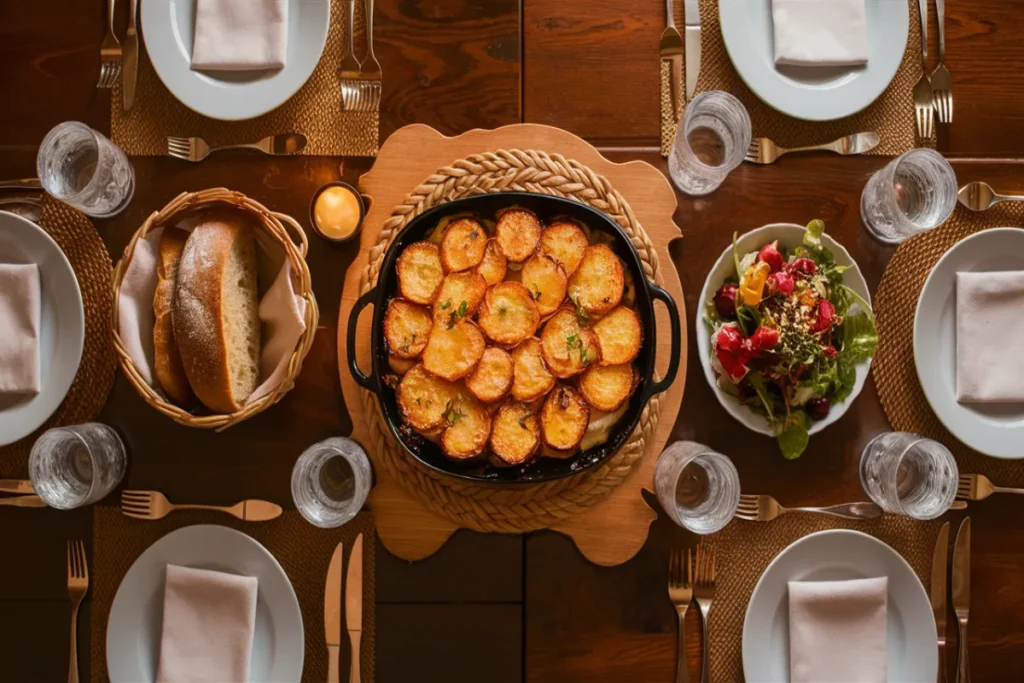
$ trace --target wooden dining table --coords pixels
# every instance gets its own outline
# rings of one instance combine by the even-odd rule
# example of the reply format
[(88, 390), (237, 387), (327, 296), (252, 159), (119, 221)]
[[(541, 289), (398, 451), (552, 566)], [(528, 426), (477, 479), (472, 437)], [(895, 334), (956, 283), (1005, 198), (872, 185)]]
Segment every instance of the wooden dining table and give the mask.
[[(551, 532), (505, 535), (459, 531), (434, 557), (408, 564), (378, 547), (376, 567), (376, 674), (378, 683), (506, 683), (667, 683), (674, 680), (677, 622), (666, 592), (668, 548), (694, 545), (698, 539), (659, 514), (644, 548), (626, 564), (605, 569), (586, 562), (568, 538)], [(665, 22), (663, 0), (588, 0), (377, 0), (374, 45), (384, 72), (380, 138), (411, 122), (425, 123), (446, 134), (523, 122), (548, 123), (584, 137), (614, 161), (640, 159), (667, 171), (659, 153), (658, 40)], [(308, 261), (321, 316), (315, 340), (291, 394), (268, 411), (221, 434), (179, 426), (147, 405), (120, 372), (99, 421), (113, 425), (124, 438), (131, 459), (126, 481), (133, 488), (162, 490), (171, 500), (223, 504), (256, 497), (291, 506), (289, 479), (294, 461), (309, 444), (352, 429), (338, 380), (336, 334), (343, 275), (359, 246), (331, 246), (312, 237)], [(705, 275), (732, 235), (775, 221), (826, 220), (829, 232), (850, 250), (874, 290), (893, 251), (869, 238), (860, 224), (859, 199), (864, 183), (888, 159), (804, 154), (765, 167), (743, 164), (711, 195), (693, 198), (679, 193), (675, 219), (683, 234), (672, 255), (684, 286), (686, 311), (692, 320)], [(34, 176), (36, 149), (47, 130), (63, 120), (79, 120), (109, 133), (111, 91), (97, 90), (99, 48), (106, 26), (104, 0), (0, 2), (0, 179)], [(999, 190), (1024, 190), (1024, 14), (1018, 1), (966, 0), (946, 6), (947, 59), (955, 105), (953, 124), (938, 126), (938, 148), (951, 159), (959, 184), (985, 178)], [(771, 440), (742, 429), (720, 406), (700, 371), (692, 323), (685, 394), (673, 437), (702, 442), (733, 458), (744, 485), (775, 496), (785, 505), (827, 504), (863, 499), (856, 465), (865, 443), (889, 427), (872, 380), (850, 410), (794, 461), (783, 461)], [(0, 681), (27, 683), (67, 680), (69, 606), (65, 577), (66, 540), (84, 538), (91, 558), (92, 510), (36, 510), (10, 519), (0, 507)], [(216, 155), (197, 165), (165, 157), (135, 157), (136, 195), (123, 214), (94, 223), (115, 262), (144, 218), (183, 191), (226, 185), (307, 224), (313, 190), (340, 175), (353, 184), (374, 160), (307, 156), (275, 158), (242, 152)], [(970, 654), (974, 681), (1024, 681), (1024, 497), (1002, 495), (970, 506), (974, 532)], [(696, 680), (701, 646), (696, 610), (691, 610), (687, 627), (690, 680)], [(78, 632), (82, 679), (88, 680), (90, 596), (85, 599)], [(128, 3), (118, 0), (117, 24), (123, 36)], [(928, 36), (937, 55), (935, 11)]]

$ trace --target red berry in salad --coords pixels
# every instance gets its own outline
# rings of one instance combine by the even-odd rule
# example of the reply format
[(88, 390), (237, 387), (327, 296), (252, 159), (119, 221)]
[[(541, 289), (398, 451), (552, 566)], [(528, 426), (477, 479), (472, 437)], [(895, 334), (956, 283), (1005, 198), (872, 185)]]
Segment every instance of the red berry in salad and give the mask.
[(813, 274), (817, 272), (817, 264), (812, 260), (808, 258), (799, 258), (787, 265), (790, 272), (794, 271), (806, 274)]
[(837, 349), (831, 345), (827, 345), (822, 348), (822, 355), (827, 358), (834, 358), (838, 353)]
[(833, 304), (826, 299), (822, 299), (818, 307), (816, 323), (815, 327), (816, 331), (827, 331), (832, 325), (835, 312), (835, 308)]
[(748, 341), (748, 346), (752, 352), (757, 353), (775, 348), (778, 342), (780, 334), (778, 330), (762, 326), (757, 329)]
[(779, 271), (771, 274), (768, 279), (768, 285), (769, 291), (777, 292), (787, 297), (794, 292), (795, 283), (791, 274), (783, 271)]
[(831, 402), (829, 398), (811, 398), (806, 402), (805, 409), (808, 415), (812, 420), (819, 421), (826, 418), (830, 412)]
[(776, 272), (782, 269), (784, 264), (784, 260), (782, 255), (778, 248), (778, 240), (764, 245), (761, 249), (758, 255), (758, 260), (768, 264), (772, 273)]
[(719, 331), (716, 338), (716, 347), (730, 353), (737, 353), (741, 351), (743, 347), (743, 337), (741, 332), (735, 325), (725, 325)]
[(737, 316), (736, 311), (736, 301), (738, 290), (737, 284), (727, 283), (718, 288), (713, 300), (716, 312), (721, 319), (726, 320), (735, 320)]

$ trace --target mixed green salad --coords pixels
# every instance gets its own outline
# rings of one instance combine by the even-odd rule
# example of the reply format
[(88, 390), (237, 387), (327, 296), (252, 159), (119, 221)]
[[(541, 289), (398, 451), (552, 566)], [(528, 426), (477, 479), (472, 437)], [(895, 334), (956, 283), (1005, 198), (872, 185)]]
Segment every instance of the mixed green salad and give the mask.
[(706, 305), (706, 322), (711, 327), (712, 364), (719, 388), (737, 398), (755, 412), (766, 417), (775, 434), (782, 454), (789, 460), (801, 456), (807, 445), (812, 421), (825, 419), (835, 404), (850, 397), (856, 382), (856, 366), (874, 356), (878, 337), (870, 304), (843, 283), (843, 273), (850, 267), (837, 265), (831, 252), (821, 242), (826, 227), (820, 219), (808, 224), (801, 245), (789, 250), (775, 242), (764, 244), (759, 250), (741, 255), (733, 238), (735, 277), (730, 276)]

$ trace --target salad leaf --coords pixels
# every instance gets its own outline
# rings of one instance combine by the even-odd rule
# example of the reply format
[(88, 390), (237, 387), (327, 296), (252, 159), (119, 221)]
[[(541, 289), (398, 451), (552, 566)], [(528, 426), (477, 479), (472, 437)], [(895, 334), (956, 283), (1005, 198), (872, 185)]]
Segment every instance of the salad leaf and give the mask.
[(840, 284), (839, 287), (841, 289), (850, 297), (853, 302), (858, 304), (865, 313), (870, 317), (873, 322), (874, 319), (874, 315), (870, 305), (862, 297), (849, 287), (844, 284)]
[(777, 443), (785, 459), (795, 459), (800, 457), (808, 445), (809, 439), (809, 419), (804, 411), (796, 411), (792, 416), (782, 432), (777, 435)]
[(821, 237), (825, 231), (825, 224), (823, 220), (819, 219), (814, 219), (807, 225), (803, 239), (803, 244), (813, 249), (818, 249), (822, 247), (822, 242)]
[(837, 385), (831, 400), (835, 403), (843, 402), (852, 394), (856, 381), (856, 365), (841, 357), (836, 364), (837, 378)]
[(860, 311), (845, 318), (842, 325), (842, 350), (841, 354), (844, 360), (853, 364), (861, 362), (873, 356), (876, 350), (878, 341), (877, 332), (874, 322), (866, 311)]
[(755, 371), (748, 374), (747, 377), (757, 396), (766, 411), (769, 422), (774, 424), (775, 420), (771, 401), (768, 396), (763, 377), (760, 373)]
[(761, 315), (755, 307), (745, 305), (737, 308), (737, 322), (744, 336), (750, 338), (761, 324)]
[(738, 251), (738, 233), (734, 231), (732, 244), (733, 246), (733, 258), (738, 280), (742, 280), (743, 274), (740, 262), (741, 258)]

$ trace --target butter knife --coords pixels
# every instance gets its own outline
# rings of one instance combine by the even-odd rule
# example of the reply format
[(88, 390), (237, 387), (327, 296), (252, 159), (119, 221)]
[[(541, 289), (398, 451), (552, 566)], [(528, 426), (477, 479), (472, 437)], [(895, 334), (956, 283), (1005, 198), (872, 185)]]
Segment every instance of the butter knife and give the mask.
[(944, 683), (946, 679), (945, 670), (945, 653), (947, 622), (947, 571), (948, 541), (950, 525), (948, 521), (941, 527), (933, 553), (932, 570), (930, 588), (931, 603), (936, 624), (939, 666), (939, 682)]
[(343, 544), (339, 542), (332, 556), (327, 575), (325, 588), (324, 609), (325, 639), (329, 656), (328, 683), (339, 683), (339, 662), (341, 631), (341, 592)]
[(953, 554), (952, 581), (952, 602), (957, 617), (959, 630), (957, 683), (969, 683), (970, 679), (968, 654), (967, 633), (970, 599), (970, 573), (971, 531), (970, 518), (966, 517), (962, 522), (956, 537)]
[(22, 480), (0, 479), (0, 492), (6, 493), (23, 494), (34, 494), (35, 490), (30, 480)]
[(47, 507), (46, 503), (42, 501), (40, 497), (36, 495), (24, 495), (24, 496), (0, 498), (0, 506), (26, 507), (29, 508), (40, 508)]
[(684, 0), (685, 39), (685, 94), (687, 103), (692, 99), (700, 69), (701, 55), (701, 24), (698, 0)]
[(360, 533), (355, 540), (350, 556), (347, 573), (345, 602), (346, 606), (346, 623), (351, 645), (351, 663), (349, 683), (360, 683), (360, 650), (362, 623), (363, 565), (363, 537)]
[(129, 0), (129, 20), (127, 32), (122, 47), (122, 98), (123, 108), (125, 112), (130, 110), (134, 102), (138, 69), (139, 47), (136, 20), (138, 0)]

